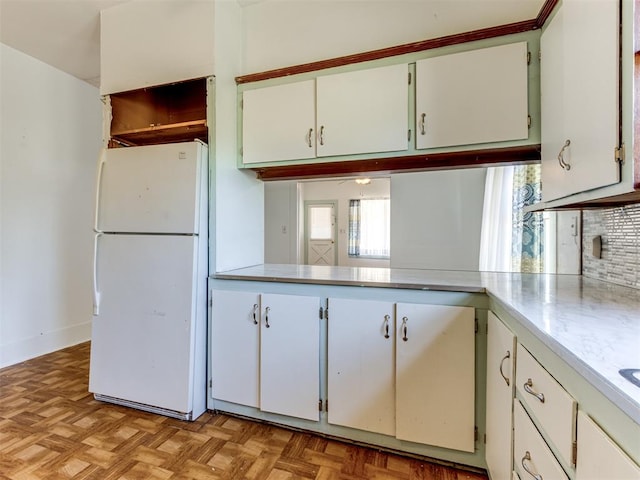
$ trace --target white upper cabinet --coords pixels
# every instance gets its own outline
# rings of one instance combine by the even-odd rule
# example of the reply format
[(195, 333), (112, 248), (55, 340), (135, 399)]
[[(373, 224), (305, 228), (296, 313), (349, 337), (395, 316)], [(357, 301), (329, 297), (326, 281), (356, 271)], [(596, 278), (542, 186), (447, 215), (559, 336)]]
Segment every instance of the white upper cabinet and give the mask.
[(578, 414), (578, 450), (576, 470), (576, 480), (640, 480), (640, 467), (633, 462), (600, 428), (581, 410)]
[(318, 156), (329, 156), (407, 150), (408, 146), (408, 64), (401, 64), (333, 75), (321, 76), (317, 78), (317, 104)]
[(243, 91), (242, 104), (242, 149), (243, 165), (277, 161), (300, 160), (318, 157), (408, 150), (408, 64), (390, 66), (325, 76), (311, 80)]
[(177, 2), (126, 2), (101, 11), (101, 95), (115, 93), (213, 75), (214, 71), (214, 2), (188, 0)]
[(244, 164), (314, 158), (316, 154), (315, 127), (315, 80), (306, 81), (245, 91), (243, 95), (243, 158)]
[(526, 139), (528, 135), (528, 89), (527, 42), (510, 44), (425, 59), (416, 62), (416, 148), (421, 149)]
[(541, 104), (542, 170), (543, 200), (547, 201), (620, 182), (620, 167), (614, 156), (619, 140), (619, 0), (586, 1), (582, 0), (564, 0), (561, 7), (541, 35)]

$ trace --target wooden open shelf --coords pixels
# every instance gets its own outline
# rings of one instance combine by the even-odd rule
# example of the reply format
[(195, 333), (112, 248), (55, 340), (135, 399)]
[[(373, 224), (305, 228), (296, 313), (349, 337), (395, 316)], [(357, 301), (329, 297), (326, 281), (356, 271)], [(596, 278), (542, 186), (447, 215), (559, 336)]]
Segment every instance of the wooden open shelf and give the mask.
[(110, 95), (112, 112), (111, 133), (111, 146), (137, 146), (196, 140), (208, 141), (208, 127), (206, 119), (206, 78), (172, 84), (146, 88), (138, 90), (114, 94)]

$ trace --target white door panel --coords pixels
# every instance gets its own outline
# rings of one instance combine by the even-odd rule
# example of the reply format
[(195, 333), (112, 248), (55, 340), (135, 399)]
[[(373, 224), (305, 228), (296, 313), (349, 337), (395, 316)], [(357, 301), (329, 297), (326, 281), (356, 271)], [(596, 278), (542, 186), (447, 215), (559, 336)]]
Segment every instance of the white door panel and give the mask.
[(394, 436), (395, 432), (395, 365), (394, 304), (390, 302), (329, 298), (330, 316), (328, 330), (328, 397), (332, 406), (328, 412), (328, 423)]
[(317, 118), (318, 138), (317, 151), (319, 157), (363, 153), (407, 150), (408, 146), (407, 134), (408, 128), (408, 64), (400, 64), (332, 75), (321, 76), (317, 78)]
[(474, 452), (475, 398), (475, 332), (474, 309), (470, 307), (410, 304), (396, 304), (396, 438), (436, 446), (470, 452)]
[(252, 292), (244, 292), (213, 290), (212, 295), (211, 367), (212, 385), (212, 394), (213, 398), (254, 407), (259, 407), (260, 295)]
[(90, 388), (92, 392), (181, 412), (189, 412), (191, 408), (190, 372), (194, 361), (192, 352), (195, 303), (195, 283), (194, 264), (198, 238), (187, 236), (116, 235), (103, 235), (98, 239), (97, 286), (100, 296), (99, 314), (93, 320), (91, 359)]
[(261, 410), (315, 421), (319, 420), (318, 402), (319, 398), (319, 323), (318, 312), (320, 304), (318, 297), (287, 295), (266, 294), (262, 295), (262, 314), (260, 381), (260, 406)]
[(300, 159), (314, 158), (316, 154), (315, 129), (315, 80), (306, 81), (251, 90), (243, 91), (243, 164)]
[(196, 142), (112, 149), (106, 151), (99, 179), (98, 228), (104, 232), (180, 233), (198, 233), (198, 228), (202, 145)]

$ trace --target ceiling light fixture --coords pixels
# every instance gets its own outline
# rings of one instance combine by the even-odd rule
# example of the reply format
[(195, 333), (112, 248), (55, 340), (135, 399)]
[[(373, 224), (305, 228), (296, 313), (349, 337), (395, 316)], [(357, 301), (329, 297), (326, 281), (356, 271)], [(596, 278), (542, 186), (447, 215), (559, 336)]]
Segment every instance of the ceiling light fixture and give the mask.
[(355, 181), (357, 184), (362, 185), (367, 185), (371, 183), (371, 180), (372, 179), (364, 177), (366, 178), (356, 178)]

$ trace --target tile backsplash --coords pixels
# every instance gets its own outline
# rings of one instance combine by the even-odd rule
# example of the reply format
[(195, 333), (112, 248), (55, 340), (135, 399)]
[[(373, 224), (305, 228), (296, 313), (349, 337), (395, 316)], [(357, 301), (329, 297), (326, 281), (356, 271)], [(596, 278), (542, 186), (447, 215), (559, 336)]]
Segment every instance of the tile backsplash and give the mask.
[[(607, 209), (589, 210), (583, 211), (583, 235), (582, 274), (586, 276), (622, 285), (629, 286), (640, 289), (640, 203), (627, 206)], [(593, 253), (593, 238), (601, 235), (601, 258), (594, 258)]]

